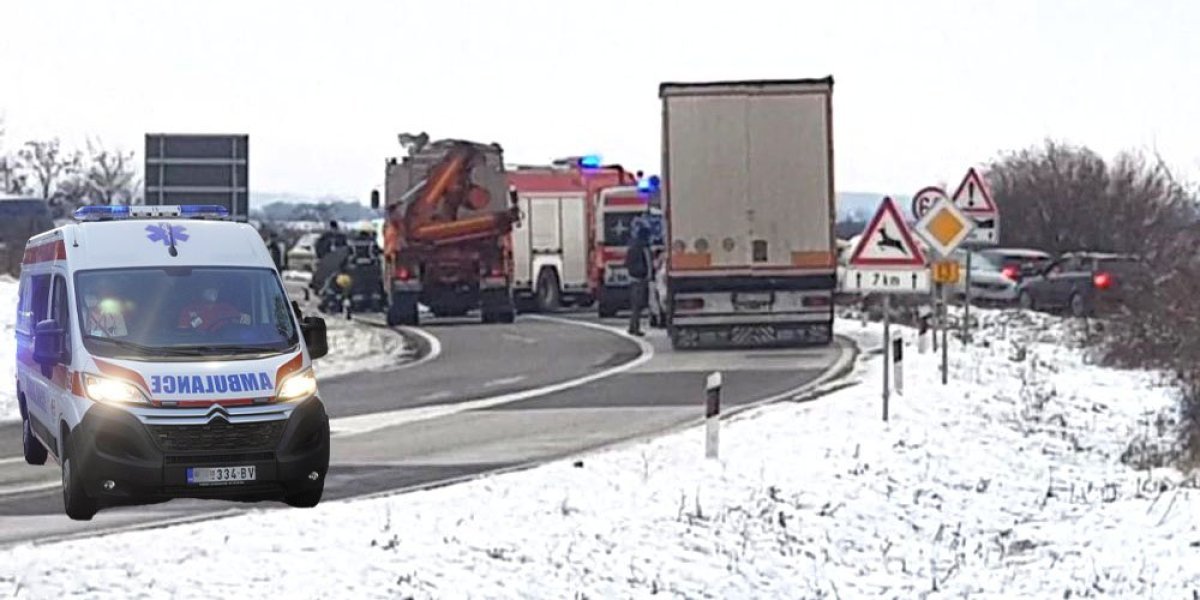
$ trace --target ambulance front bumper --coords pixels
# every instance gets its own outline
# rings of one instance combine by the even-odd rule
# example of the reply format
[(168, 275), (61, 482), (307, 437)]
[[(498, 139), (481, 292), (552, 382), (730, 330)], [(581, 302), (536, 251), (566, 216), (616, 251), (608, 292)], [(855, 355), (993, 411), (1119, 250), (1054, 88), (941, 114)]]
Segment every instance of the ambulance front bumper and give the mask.
[[(275, 499), (321, 485), (327, 474), (329, 459), (329, 420), (320, 399), (314, 397), (297, 405), (287, 418), (233, 423), (219, 417), (202, 425), (189, 424), (147, 425), (128, 411), (105, 405), (94, 405), (71, 434), (70, 442), (89, 495), (114, 503), (125, 499), (136, 501), (182, 497), (241, 499)], [(216, 467), (253, 468), (253, 479), (219, 482), (197, 481), (196, 472)]]

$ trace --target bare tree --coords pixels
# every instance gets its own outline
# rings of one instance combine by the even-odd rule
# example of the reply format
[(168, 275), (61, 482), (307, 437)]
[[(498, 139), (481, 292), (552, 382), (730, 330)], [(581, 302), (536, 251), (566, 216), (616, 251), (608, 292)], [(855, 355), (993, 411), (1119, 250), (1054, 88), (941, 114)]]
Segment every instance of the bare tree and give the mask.
[(134, 152), (126, 152), (119, 149), (112, 150), (104, 148), (99, 142), (88, 141), (88, 161), (84, 173), (89, 189), (95, 197), (95, 202), (102, 204), (129, 204), (134, 200), (135, 190)]
[(1187, 191), (1176, 184), (1161, 161), (1149, 161), (1138, 153), (1123, 153), (1110, 163), (1091, 150), (1046, 140), (1043, 147), (1027, 149), (1005, 155), (990, 166), (987, 175), (998, 203), (1003, 206), (1004, 226), (1001, 232), (1003, 244), (1034, 247), (1054, 253), (1085, 249), (1137, 253), (1149, 251), (1150, 232), (1161, 234), (1160, 228), (1179, 227), (1190, 207)]
[(52, 204), (56, 202), (53, 193), (61, 180), (66, 176), (78, 170), (81, 159), (78, 151), (62, 151), (60, 142), (57, 138), (49, 141), (30, 141), (18, 152), (18, 163), (20, 168), (32, 177), (38, 193)]

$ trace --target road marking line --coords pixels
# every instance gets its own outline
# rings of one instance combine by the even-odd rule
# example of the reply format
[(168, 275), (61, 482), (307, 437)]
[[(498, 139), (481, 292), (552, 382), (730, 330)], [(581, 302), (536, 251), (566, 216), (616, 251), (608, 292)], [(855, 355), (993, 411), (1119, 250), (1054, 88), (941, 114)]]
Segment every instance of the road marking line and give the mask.
[(57, 481), (4, 488), (0, 487), (0, 497), (12, 496), (26, 493), (44, 491), (59, 488), (61, 485), (61, 481)]
[(421, 396), (415, 399), (419, 402), (445, 399), (453, 397), (454, 393), (447, 391), (441, 391)]
[(421, 338), (429, 345), (429, 351), (427, 355), (415, 361), (401, 365), (396, 370), (412, 368), (432, 361), (438, 358), (442, 352), (442, 346), (440, 340), (431, 334), (421, 328), (408, 326), (401, 326), (399, 329)]
[(496, 387), (520, 382), (528, 378), (522, 375), (512, 377), (502, 378), (490, 381), (483, 384), (484, 388)]
[(514, 334), (509, 333), (500, 334), (502, 338), (518, 341), (524, 343), (528, 345), (535, 345), (539, 342), (535, 339)]
[(643, 339), (633, 336), (618, 328), (580, 321), (529, 314), (528, 318), (599, 330), (632, 341), (638, 345), (640, 352), (638, 357), (626, 363), (584, 376), (550, 385), (466, 402), (403, 409), (330, 419), (331, 436), (336, 437), (359, 435), (387, 428), (516, 402), (546, 395), (578, 387), (631, 370), (651, 360), (654, 355), (654, 348)]

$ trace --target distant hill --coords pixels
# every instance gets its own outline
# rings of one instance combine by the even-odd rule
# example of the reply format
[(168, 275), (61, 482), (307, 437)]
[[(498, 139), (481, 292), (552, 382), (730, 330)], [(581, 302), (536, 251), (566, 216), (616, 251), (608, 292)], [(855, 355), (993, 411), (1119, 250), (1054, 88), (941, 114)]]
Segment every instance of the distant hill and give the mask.
[[(885, 194), (861, 192), (838, 192), (837, 197), (837, 221), (857, 221), (866, 222), (873, 216)], [(892, 195), (893, 199), (898, 203), (905, 217), (911, 218), (909, 205), (912, 196), (902, 195)]]
[(324, 222), (335, 220), (343, 222), (367, 220), (380, 216), (372, 210), (368, 206), (356, 200), (336, 197), (331, 195), (315, 197), (284, 193), (251, 193), (251, 215), (255, 218), (268, 221), (309, 221)]
[[(309, 196), (287, 193), (251, 193), (251, 212), (257, 218), (273, 221), (353, 221), (366, 220), (380, 216), (359, 200), (330, 195), (320, 196)], [(837, 222), (867, 222), (875, 212), (884, 194), (864, 192), (839, 192), (837, 196)], [(894, 196), (907, 217), (911, 217), (908, 206), (910, 198), (906, 196)]]

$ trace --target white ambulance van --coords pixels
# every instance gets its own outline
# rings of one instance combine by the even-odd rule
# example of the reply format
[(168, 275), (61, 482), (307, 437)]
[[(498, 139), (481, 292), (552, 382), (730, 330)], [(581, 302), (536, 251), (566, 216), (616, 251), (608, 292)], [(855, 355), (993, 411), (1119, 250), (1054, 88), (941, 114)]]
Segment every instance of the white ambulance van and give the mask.
[(64, 509), (71, 519), (89, 520), (101, 507), (183, 497), (253, 500), (279, 499), (293, 506), (312, 507), (321, 500), (329, 459), (329, 421), (319, 396), (312, 361), (328, 353), (323, 319), (301, 316), (298, 305), (290, 301), (266, 246), (251, 225), (229, 221), (227, 212), (220, 206), (87, 206), (74, 213), (78, 221), (30, 238), (23, 255), (17, 325), (17, 391), (24, 432), (24, 457), (30, 465), (44, 464), (49, 454), (61, 465)]

